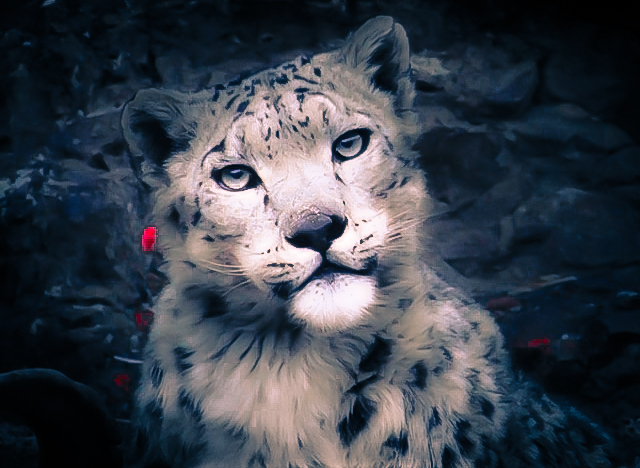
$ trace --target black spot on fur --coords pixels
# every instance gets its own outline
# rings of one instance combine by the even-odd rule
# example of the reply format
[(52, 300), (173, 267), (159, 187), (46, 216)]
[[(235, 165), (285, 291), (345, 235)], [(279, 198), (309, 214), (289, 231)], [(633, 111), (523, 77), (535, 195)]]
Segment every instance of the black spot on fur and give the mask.
[(279, 77), (275, 78), (275, 82), (281, 85), (287, 84), (289, 81), (289, 80), (286, 74), (281, 74)]
[(300, 58), (300, 62), (301, 66), (303, 66), (309, 63), (310, 63), (311, 59), (309, 56), (303, 55)]
[(263, 454), (260, 452), (256, 452), (250, 459), (248, 463), (247, 468), (266, 468), (266, 463)]
[(272, 288), (273, 293), (276, 297), (287, 300), (292, 290), (292, 282), (282, 282), (275, 284)]
[(401, 431), (399, 436), (392, 435), (385, 441), (383, 445), (392, 449), (397, 452), (401, 456), (405, 456), (408, 450), (408, 435), (402, 431)]
[(216, 88), (215, 87), (213, 94), (209, 99), (210, 102), (217, 102), (218, 98), (219, 100), (220, 93), (218, 89)]
[(222, 357), (227, 353), (229, 349), (238, 339), (243, 333), (243, 331), (237, 331), (231, 339), (221, 348), (214, 354), (209, 358), (214, 360)]
[(432, 407), (432, 414), (429, 419), (428, 426), (428, 430), (430, 431), (434, 428), (439, 426), (442, 422), (438, 409), (436, 407)]
[(267, 132), (267, 136), (265, 138), (265, 142), (269, 140), (271, 135), (271, 128), (269, 127)]
[(180, 407), (187, 411), (196, 422), (201, 422), (203, 415), (198, 403), (197, 405), (192, 396), (187, 393), (184, 389), (180, 389), (178, 396), (178, 403)]
[(240, 113), (244, 111), (247, 107), (249, 103), (249, 101), (248, 100), (240, 103), (237, 108), (236, 112)]
[(265, 208), (267, 206), (269, 202), (269, 198), (268, 195), (265, 195), (263, 200)]
[(180, 214), (176, 207), (172, 206), (168, 216), (169, 221), (170, 221), (177, 227), (181, 226), (180, 225)]
[(411, 367), (410, 371), (414, 378), (409, 384), (421, 390), (425, 390), (426, 386), (428, 371), (426, 366), (423, 361), (419, 361)]
[(145, 415), (150, 419), (151, 425), (160, 424), (163, 418), (163, 411), (161, 406), (156, 399), (145, 405), (144, 410)]
[(258, 363), (262, 357), (263, 351), (264, 342), (266, 338), (266, 334), (262, 334), (259, 340), (258, 341), (257, 350), (257, 354), (256, 359), (250, 371), (251, 372), (257, 367)]
[(407, 176), (403, 178), (399, 186), (399, 187), (403, 187), (411, 178), (412, 177)]
[(297, 127), (294, 125), (292, 125), (292, 127), (293, 131), (297, 133), (298, 131)]
[(477, 331), (479, 327), (479, 323), (477, 322), (470, 322), (470, 327), (471, 325), (472, 330)]
[(441, 366), (435, 366), (437, 367), (433, 368), (432, 373), (436, 376), (438, 376), (442, 374), (443, 370)]
[(319, 77), (321, 77), (321, 72), (320, 68), (316, 68), (318, 67), (314, 68), (314, 74)]
[(290, 63), (282, 66), (283, 69), (287, 70), (291, 69), (293, 71), (291, 72), (296, 72), (298, 68), (297, 67), (295, 64), (291, 63)]
[(309, 88), (304, 87), (301, 87), (294, 89), (294, 92), (297, 93), (305, 93), (309, 91)]
[(381, 378), (377, 375), (373, 375), (357, 383), (347, 390), (347, 393), (359, 394), (364, 388), (373, 383), (379, 380)]
[(164, 376), (164, 372), (160, 365), (158, 361), (155, 361), (152, 366), (150, 370), (150, 375), (151, 383), (154, 388), (158, 388), (161, 384)]
[(454, 451), (449, 447), (445, 445), (444, 449), (442, 453), (442, 467), (445, 468), (453, 468), (456, 460), (456, 455)]
[(362, 372), (376, 372), (381, 369), (388, 359), (391, 354), (391, 347), (394, 341), (382, 338), (380, 336), (376, 335), (373, 342), (370, 346), (359, 364), (359, 370)]
[(224, 300), (220, 295), (214, 293), (209, 293), (203, 300), (204, 312), (201, 317), (204, 319), (214, 318), (222, 316), (228, 313), (227, 305)]
[(201, 212), (199, 210), (195, 212), (192, 217), (191, 224), (194, 226), (196, 226), (200, 220), (201, 216)]
[(241, 354), (239, 357), (239, 361), (243, 360), (247, 355), (253, 346), (257, 339), (257, 338), (258, 337), (254, 336), (251, 341), (247, 347)]
[(471, 424), (466, 420), (462, 419), (456, 423), (456, 431), (454, 437), (462, 455), (466, 457), (470, 454), (474, 447), (474, 442), (469, 438), (468, 433), (471, 428)]
[(448, 362), (452, 362), (453, 359), (451, 354), (449, 350), (443, 346), (440, 346), (441, 351), (442, 349), (443, 355)]
[(277, 139), (278, 139), (280, 138), (280, 134), (279, 130), (276, 130), (275, 134)]
[(336, 180), (344, 185), (346, 185), (342, 179), (341, 179), (337, 173), (333, 174), (335, 175)]
[(179, 372), (185, 372), (193, 367), (193, 364), (185, 360), (196, 352), (193, 350), (187, 349), (183, 347), (176, 347), (173, 351), (175, 358), (176, 362), (176, 366)]
[(210, 150), (209, 153), (216, 152), (224, 152), (225, 150), (225, 139), (222, 139), (221, 142)]
[(229, 100), (225, 106), (226, 111), (227, 110), (230, 109), (231, 106), (234, 102), (239, 96), (240, 95), (235, 95)]
[(303, 449), (304, 445), (301, 440), (299, 436), (297, 439), (298, 445), (300, 449)]
[(293, 77), (294, 79), (304, 81), (310, 84), (318, 85), (318, 82), (306, 78), (299, 75), (293, 75)]
[(431, 300), (435, 300), (437, 299), (435, 295), (431, 294), (428, 294), (428, 298)]
[(215, 239), (213, 238), (209, 235), (205, 235), (202, 239), (208, 242), (215, 242)]
[(492, 420), (495, 412), (495, 406), (488, 400), (484, 397), (478, 397), (478, 401), (480, 406), (481, 414), (490, 420)]
[(370, 419), (375, 412), (376, 408), (375, 403), (362, 395), (358, 395), (354, 403), (350, 414), (338, 424), (338, 433), (341, 441), (344, 447), (349, 447), (355, 439), (367, 426)]
[(183, 263), (192, 268), (196, 268), (196, 264), (192, 262), (187, 260), (183, 260)]
[(405, 410), (405, 414), (407, 419), (408, 419), (415, 414), (416, 406), (415, 396), (414, 392), (406, 388), (402, 389)]

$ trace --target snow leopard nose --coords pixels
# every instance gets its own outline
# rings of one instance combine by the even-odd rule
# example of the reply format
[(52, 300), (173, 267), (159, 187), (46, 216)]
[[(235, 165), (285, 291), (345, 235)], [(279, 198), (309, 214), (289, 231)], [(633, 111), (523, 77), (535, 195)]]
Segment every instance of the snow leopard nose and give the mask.
[(328, 215), (320, 213), (314, 213), (303, 217), (292, 230), (294, 235), (285, 238), (292, 246), (299, 248), (308, 248), (323, 253), (327, 251), (332, 241), (338, 238), (344, 233), (347, 223), (347, 219), (336, 215)]

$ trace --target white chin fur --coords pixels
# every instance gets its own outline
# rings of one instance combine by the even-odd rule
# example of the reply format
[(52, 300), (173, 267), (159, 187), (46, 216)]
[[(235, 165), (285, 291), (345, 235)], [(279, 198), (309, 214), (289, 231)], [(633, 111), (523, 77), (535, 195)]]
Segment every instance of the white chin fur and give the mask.
[(334, 274), (328, 277), (311, 281), (292, 298), (290, 305), (290, 313), (292, 317), (306, 323), (309, 327), (324, 331), (338, 331), (357, 325), (367, 313), (375, 298), (376, 283), (373, 278), (344, 274)]

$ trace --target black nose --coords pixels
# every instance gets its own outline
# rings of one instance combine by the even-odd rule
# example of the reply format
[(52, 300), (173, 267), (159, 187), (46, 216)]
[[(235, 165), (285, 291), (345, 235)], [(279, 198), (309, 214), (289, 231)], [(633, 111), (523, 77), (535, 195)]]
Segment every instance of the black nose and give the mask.
[(332, 241), (338, 238), (343, 234), (347, 224), (347, 219), (336, 215), (317, 214), (313, 214), (305, 217), (295, 226), (293, 235), (285, 239), (296, 248), (308, 248), (323, 253), (327, 251)]

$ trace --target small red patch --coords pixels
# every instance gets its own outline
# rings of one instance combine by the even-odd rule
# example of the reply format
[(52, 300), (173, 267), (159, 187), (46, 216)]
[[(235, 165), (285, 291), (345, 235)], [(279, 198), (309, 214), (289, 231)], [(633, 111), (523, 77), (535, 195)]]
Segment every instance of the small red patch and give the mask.
[(550, 339), (546, 338), (537, 338), (539, 339), (534, 339), (529, 341), (529, 347), (536, 347), (548, 345), (550, 344)]
[(126, 392), (130, 392), (130, 385), (131, 379), (129, 375), (124, 373), (115, 376), (114, 379), (115, 384)]
[(149, 310), (142, 311), (137, 311), (134, 316), (137, 329), (142, 332), (146, 333), (149, 329), (152, 323), (153, 323), (154, 315), (153, 311)]
[(151, 251), (155, 250), (155, 246), (157, 238), (157, 228), (152, 226), (144, 229), (142, 239), (142, 247), (143, 251)]

